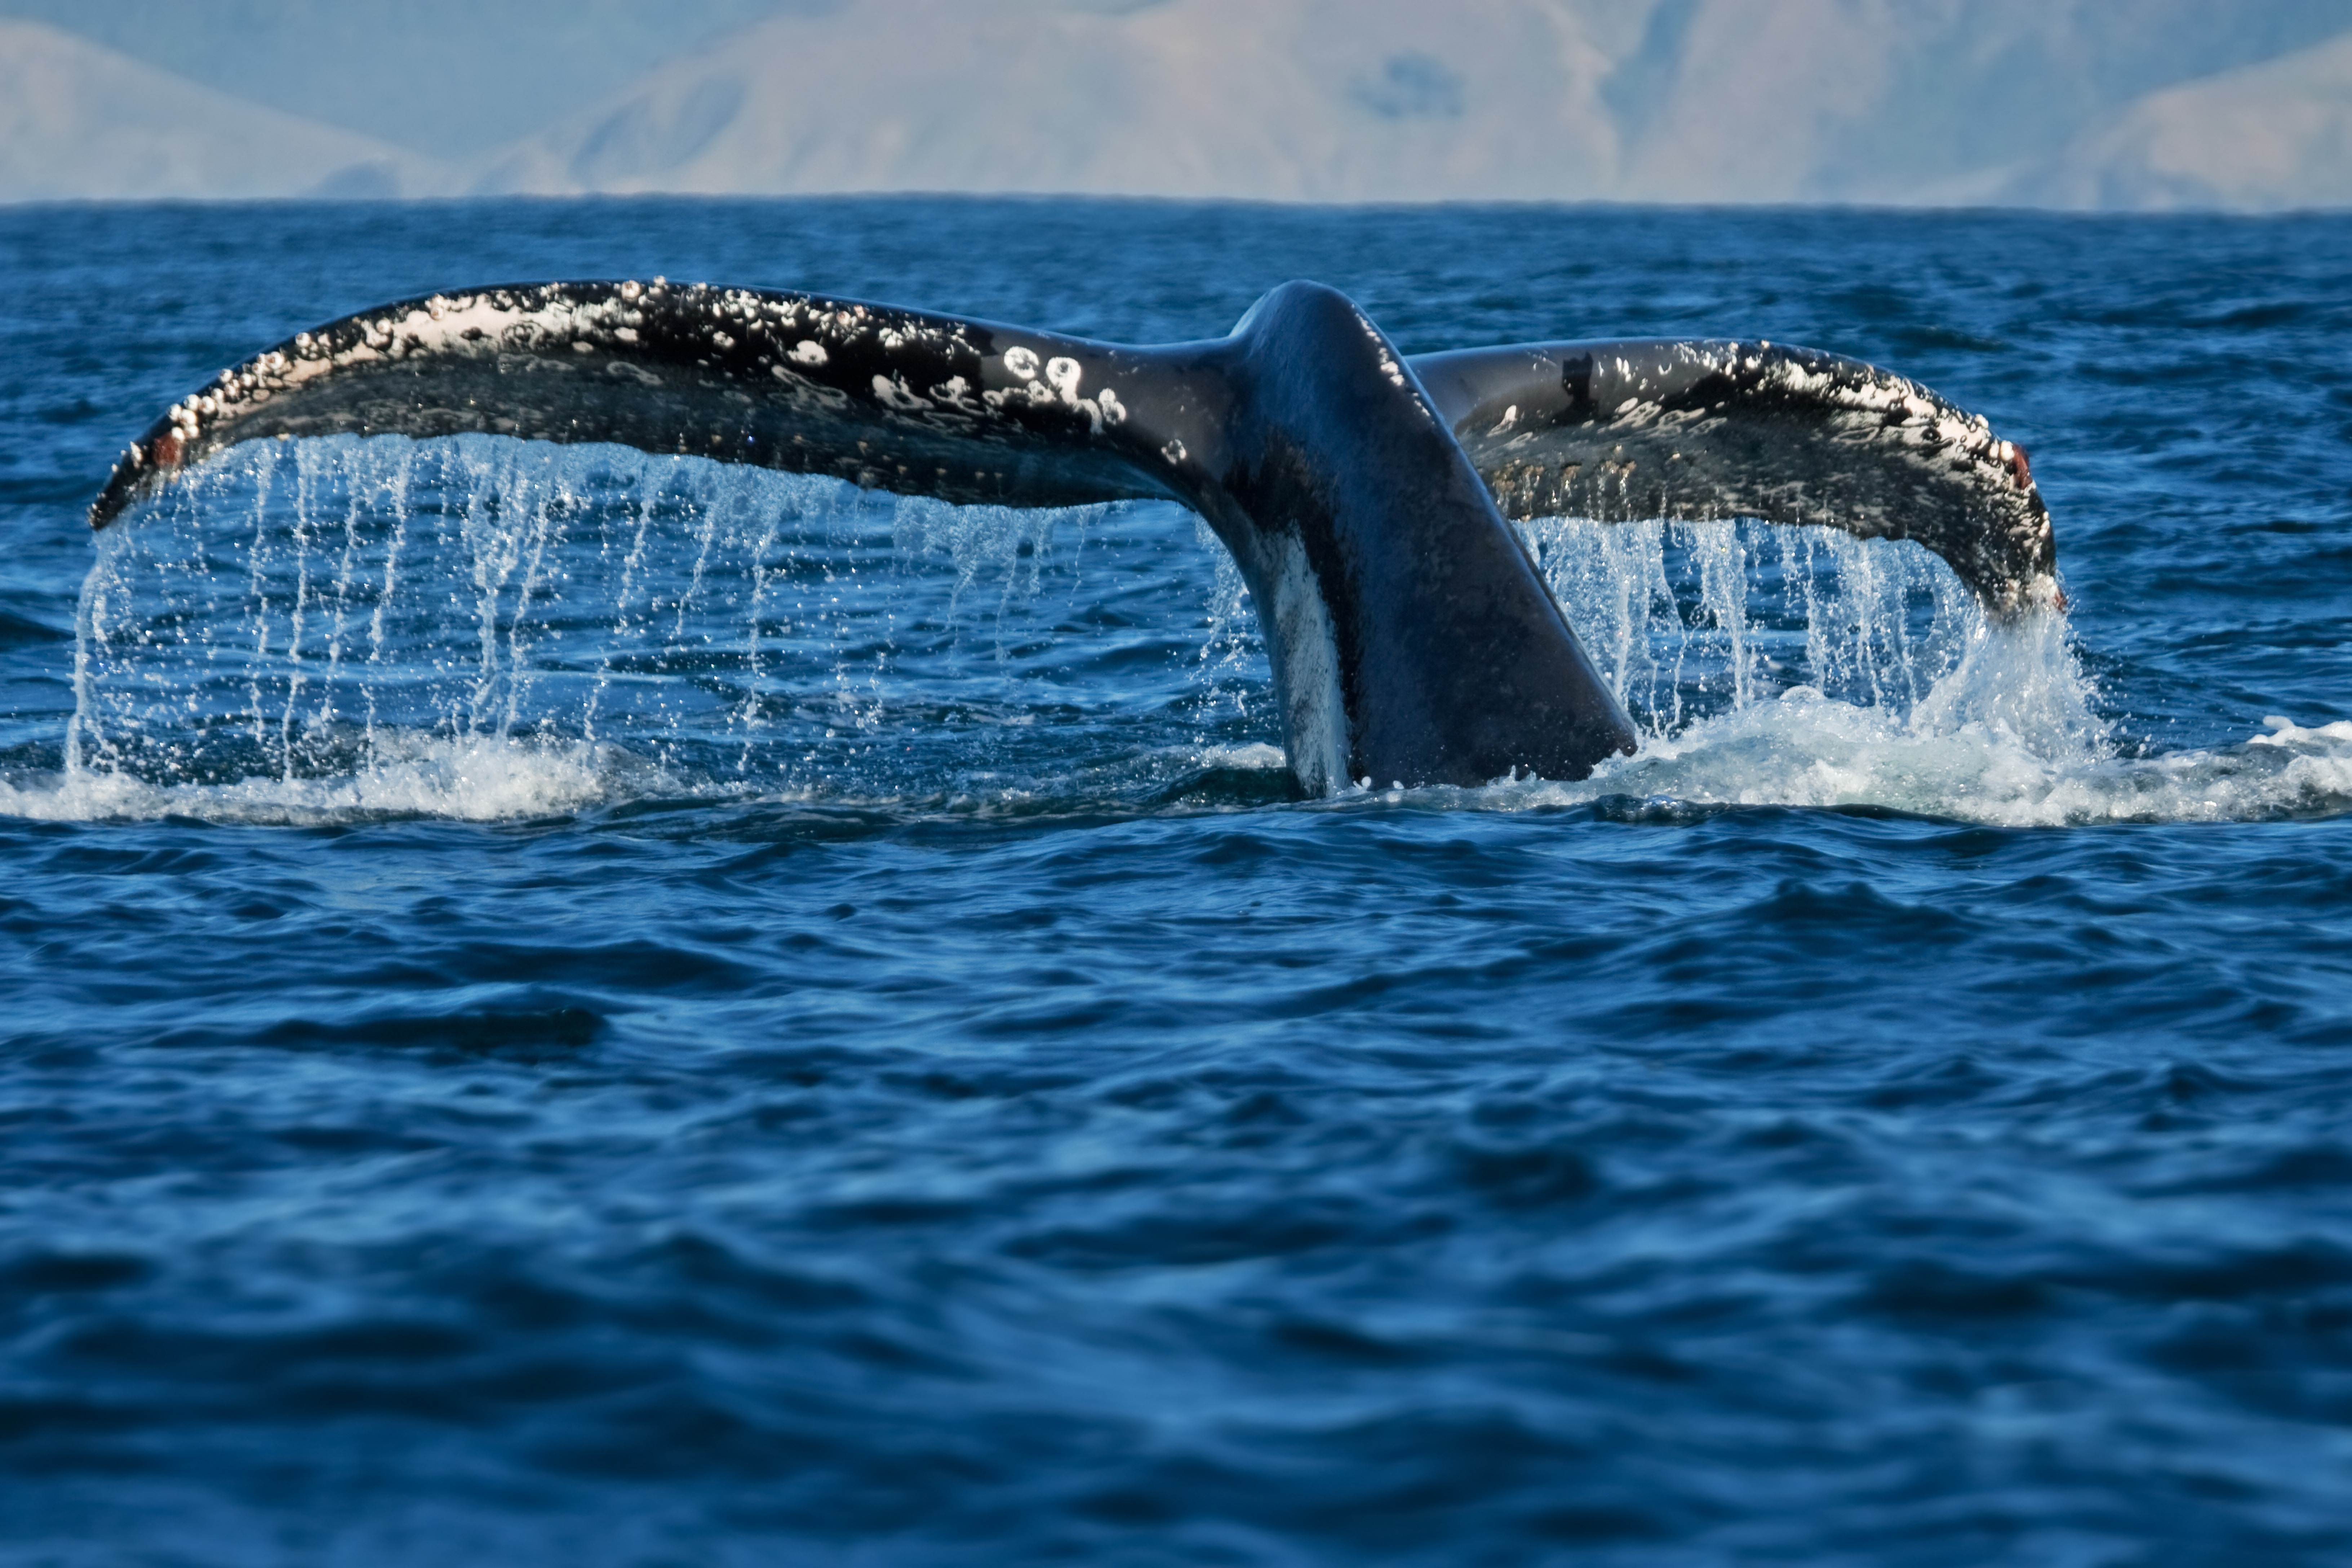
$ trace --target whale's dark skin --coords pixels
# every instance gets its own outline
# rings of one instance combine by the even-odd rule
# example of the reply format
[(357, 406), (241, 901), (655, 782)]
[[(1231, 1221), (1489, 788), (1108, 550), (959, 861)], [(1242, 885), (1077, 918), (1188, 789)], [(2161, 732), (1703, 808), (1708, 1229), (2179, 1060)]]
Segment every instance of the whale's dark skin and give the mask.
[(1318, 284), (1288, 283), (1265, 297), (1225, 339), (1139, 349), (841, 299), (653, 282), (516, 285), (387, 305), (297, 336), (178, 403), (125, 454), (90, 512), (100, 528), (175, 475), (242, 441), (350, 433), (427, 437), (479, 432), (559, 442), (604, 442), (808, 473), (961, 503), (1058, 506), (1128, 497), (1170, 498), (1199, 511), (1238, 561), (1266, 636), (1293, 770), (1311, 793), (1354, 782), (1475, 784), (1517, 772), (1573, 779), (1634, 745), (1634, 727), (1591, 664), (1505, 516), (1757, 517), (1917, 540), (1944, 558), (1997, 615), (2058, 603), (2051, 528), (2021, 452), (1925, 389), (1857, 361), (1783, 347), (1716, 340), (1542, 344), (1404, 358), (1350, 300)]

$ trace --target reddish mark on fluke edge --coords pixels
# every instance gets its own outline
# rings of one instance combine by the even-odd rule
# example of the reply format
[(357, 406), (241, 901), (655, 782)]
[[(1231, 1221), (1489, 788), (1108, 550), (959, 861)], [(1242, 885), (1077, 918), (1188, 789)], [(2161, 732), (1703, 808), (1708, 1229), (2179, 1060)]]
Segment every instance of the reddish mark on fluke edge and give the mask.
[[(2012, 443), (2010, 467), (2015, 483), (2020, 489), (2031, 488), (2032, 484), (2028, 455), (2024, 448)], [(2057, 612), (2063, 613), (2069, 610), (2069, 603), (2063, 591), (2053, 584), (2053, 604)], [(2045, 517), (2044, 527), (2045, 536), (2048, 529)]]
[(151, 449), (151, 463), (155, 468), (162, 469), (175, 466), (181, 455), (181, 443), (175, 434), (167, 434), (156, 439)]

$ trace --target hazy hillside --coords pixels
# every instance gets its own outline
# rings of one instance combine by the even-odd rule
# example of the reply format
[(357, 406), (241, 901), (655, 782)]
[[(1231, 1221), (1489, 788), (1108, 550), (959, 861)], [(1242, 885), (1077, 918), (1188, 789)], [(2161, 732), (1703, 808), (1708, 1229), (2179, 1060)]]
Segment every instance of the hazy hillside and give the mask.
[(2079, 142), (2047, 177), (2024, 186), (2020, 195), (2057, 205), (2136, 208), (2230, 207), (2258, 210), (2318, 205), (2352, 206), (2352, 35), (2280, 59), (2147, 96)]
[[(2245, 67), (2295, 49), (2318, 57), (2352, 26), (2352, 0), (2294, 0), (2231, 7), (2188, 0), (1456, 0), (1444, 6), (1405, 0), (1148, 0), (1140, 5), (1059, 0), (863, 0), (782, 14), (660, 67), (616, 96), (498, 158), (481, 180), (486, 190), (772, 192), (915, 189), (1097, 192), (1348, 201), (1524, 198), (1655, 201), (2282, 204), (2346, 201), (2323, 114), (2269, 111)], [(2118, 173), (2159, 122), (2181, 177)]]
[(1621, 150), (1600, 89), (1615, 58), (1639, 38), (1640, 9), (1532, 0), (1168, 0), (1141, 8), (937, 0), (872, 0), (826, 15), (783, 14), (657, 70), (620, 96), (501, 159), (484, 182), (490, 190), (736, 192), (875, 190), (1047, 191), (1355, 201), (1454, 196), (1595, 197), (1615, 191)]
[[(64, 31), (0, 19), (0, 197), (635, 192), (751, 193), (888, 190), (1089, 193), (1349, 202), (1495, 199), (2276, 207), (2352, 203), (2352, 0), (677, 0), (674, 15), (621, 0), (515, 0), (468, 21), (465, 0), (284, 0), (196, 11), (163, 0), (0, 0), (123, 43), (138, 60)], [(586, 103), (507, 144), (446, 162), (429, 155), (526, 115)], [(728, 16), (759, 18), (714, 37)], [(156, 68), (184, 65), (211, 87)]]
[[(1940, 204), (2055, 196), (2054, 172), (2077, 139), (2172, 86), (2274, 57), (2352, 31), (2352, 0), (2270, 0), (2215, 5), (2210, 0), (1667, 0), (1651, 8), (1643, 53), (1612, 81), (1612, 97), (1630, 153), (1621, 189), (1656, 199), (1693, 201), (1828, 201)], [(2226, 129), (2211, 133), (2213, 161), (2224, 169), (2236, 153)], [(2212, 201), (2235, 205), (2228, 178), (2216, 182)]]
[(383, 142), (207, 89), (39, 24), (0, 20), (0, 200), (269, 196), (321, 192), (373, 196), (447, 185), (450, 178), (414, 154)]
[(0, 0), (0, 17), (42, 22), (208, 87), (439, 158), (466, 158), (541, 131), (557, 119), (612, 95), (660, 60), (789, 4), (825, 4), (827, 0)]

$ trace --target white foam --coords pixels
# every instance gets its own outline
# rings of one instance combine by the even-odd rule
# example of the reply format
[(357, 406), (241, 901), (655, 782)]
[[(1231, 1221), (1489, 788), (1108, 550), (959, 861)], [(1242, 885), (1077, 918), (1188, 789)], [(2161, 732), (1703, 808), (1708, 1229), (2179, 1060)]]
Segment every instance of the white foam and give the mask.
[(1288, 759), (1282, 747), (1263, 742), (1235, 745), (1209, 745), (1198, 752), (1198, 763), (1204, 768), (1249, 771), (1280, 771), (1288, 769)]
[[(2304, 729), (2281, 717), (2241, 746), (2145, 758), (2121, 756), (2077, 661), (2063, 617), (2042, 611), (1996, 627), (1916, 548), (1866, 544), (1832, 533), (1725, 525), (1600, 524), (1571, 520), (1549, 523), (1531, 538), (1573, 621), (1587, 628), (1606, 679), (1649, 720), (1638, 754), (1609, 761), (1580, 783), (1507, 783), (1467, 793), (1486, 806), (1509, 809), (1629, 795), (1694, 806), (1873, 807), (2000, 825), (2256, 820), (2352, 810), (2352, 722)], [(1738, 579), (1759, 562), (1776, 561), (1788, 604), (1801, 612), (1803, 662), (1837, 688), (1782, 685), (1759, 645)], [(1695, 690), (1709, 706), (1695, 713), (1685, 704)], [(1676, 570), (1696, 581), (1676, 595)]]
[(0, 781), (0, 814), (46, 821), (136, 821), (177, 816), (213, 821), (283, 825), (310, 825), (387, 818), (423, 817), (486, 821), (564, 816), (618, 800), (694, 792), (689, 786), (622, 748), (607, 744), (476, 737), (454, 741), (377, 732), (366, 768), (357, 772), (323, 778), (248, 777), (233, 782), (153, 784), (124, 772), (85, 768)]
[[(1987, 712), (1958, 696), (1939, 707), (1931, 699), (1948, 695), (1939, 688), (1908, 717), (1823, 698), (1809, 686), (1692, 725), (1673, 737), (1647, 741), (1639, 754), (1605, 764), (1581, 783), (1502, 784), (1472, 793), (1490, 808), (1518, 809), (1626, 796), (1685, 806), (1873, 807), (1991, 825), (2020, 827), (2119, 822), (2242, 821), (2352, 812), (2352, 722), (2302, 728), (2284, 722), (2239, 746), (2136, 758), (2117, 755), (2085, 732), (2067, 734), (2012, 722), (2016, 713)], [(2023, 714), (2048, 726), (2053, 715)]]

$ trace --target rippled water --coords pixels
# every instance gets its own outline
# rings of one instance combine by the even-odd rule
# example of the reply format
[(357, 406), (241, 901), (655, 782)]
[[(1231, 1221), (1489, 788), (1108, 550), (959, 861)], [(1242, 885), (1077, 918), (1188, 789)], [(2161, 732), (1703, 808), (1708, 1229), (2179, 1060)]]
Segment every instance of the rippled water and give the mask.
[[(0, 210), (0, 1557), (52, 1563), (588, 1562), (2338, 1563), (2352, 1543), (2352, 220), (1511, 210), (1393, 212), (904, 201)], [(370, 301), (499, 277), (652, 274), (833, 291), (1136, 340), (1213, 334), (1288, 276), (1346, 287), (1411, 350), (1586, 333), (1742, 333), (1852, 352), (1918, 376), (2027, 445), (2055, 516), (2072, 621), (2021, 637), (1986, 628), (1941, 567), (1915, 550), (1751, 523), (1545, 522), (1528, 542), (1649, 738), (1590, 781), (1295, 797), (1241, 586), (1188, 514), (1140, 503), (1043, 514), (955, 507), (609, 449), (375, 439), (249, 448), (95, 542), (79, 515), (124, 439), (222, 363)]]

